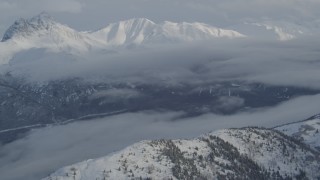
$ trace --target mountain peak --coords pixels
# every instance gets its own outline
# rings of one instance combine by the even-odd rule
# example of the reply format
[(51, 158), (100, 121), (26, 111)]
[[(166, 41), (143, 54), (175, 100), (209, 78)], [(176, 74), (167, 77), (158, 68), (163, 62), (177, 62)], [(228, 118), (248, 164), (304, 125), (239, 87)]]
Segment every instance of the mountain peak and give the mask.
[(41, 12), (41, 13), (29, 19), (27, 19), (21, 18), (15, 21), (14, 24), (9, 27), (4, 34), (3, 39), (2, 37), (2, 42), (11, 39), (16, 36), (27, 36), (33, 33), (34, 32), (41, 30), (49, 30), (55, 23), (55, 22), (51, 16), (47, 13), (45, 12)]
[(134, 18), (127, 20), (121, 22), (136, 22), (145, 23), (149, 23), (156, 24), (154, 22), (146, 18)]
[(124, 20), (117, 23), (113, 23), (113, 25), (119, 26), (123, 26), (130, 29), (132, 28), (137, 30), (142, 28), (142, 29), (149, 26), (153, 26), (156, 25), (154, 22), (146, 18), (131, 18), (133, 19)]
[(50, 14), (49, 14), (46, 12), (41, 12), (41, 13), (35, 16), (30, 19), (31, 22), (36, 22), (41, 23), (39, 22), (43, 23), (46, 22), (50, 22), (54, 21)]

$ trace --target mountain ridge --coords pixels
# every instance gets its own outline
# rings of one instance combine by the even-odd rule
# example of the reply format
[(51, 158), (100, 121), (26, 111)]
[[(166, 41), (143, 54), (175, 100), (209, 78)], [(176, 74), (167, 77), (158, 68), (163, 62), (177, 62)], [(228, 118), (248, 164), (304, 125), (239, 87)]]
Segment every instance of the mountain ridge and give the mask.
[(8, 64), (13, 56), (17, 53), (35, 48), (41, 48), (55, 52), (63, 52), (75, 55), (80, 55), (97, 50), (98, 51), (111, 51), (131, 48), (136, 46), (151, 45), (179, 43), (186, 43), (190, 42), (214, 40), (220, 38), (242, 38), (246, 36), (236, 31), (218, 28), (202, 23), (183, 23), (165, 22), (157, 24), (145, 18), (139, 18), (131, 19), (109, 24), (109, 25), (99, 30), (91, 32), (83, 32), (74, 30), (68, 26), (55, 21), (49, 14), (44, 12), (29, 19), (20, 19), (14, 22), (7, 30), (4, 34), (0, 46), (0, 64)]
[[(142, 141), (134, 144), (122, 150), (97, 159), (92, 159), (62, 168), (44, 179), (44, 180), (59, 179), (63, 180), (74, 179), (78, 180), (97, 179), (305, 179), (303, 178), (315, 179), (320, 177), (318, 169), (320, 168), (319, 159), (319, 151), (311, 149), (306, 145), (293, 137), (288, 136), (277, 130), (251, 127), (236, 129), (224, 129), (205, 134), (193, 139), (162, 140)], [(320, 119), (316, 120), (320, 123)]]
[(320, 114), (317, 114), (305, 120), (294, 123), (292, 123), (276, 127), (275, 128), (275, 129), (295, 138), (296, 139), (309, 145), (316, 150), (320, 151), (320, 131), (319, 133), (320, 127)]
[[(79, 32), (73, 29), (66, 25), (63, 25), (57, 22), (47, 13), (44, 12), (29, 19), (24, 19), (22, 18), (16, 21), (5, 33), (2, 39), (2, 42), (22, 36), (26, 39), (30, 34), (42, 31), (53, 31), (57, 28), (62, 28), (67, 30), (76, 32), (84, 36), (97, 40), (98, 38), (94, 37), (98, 34), (104, 33), (107, 43), (111, 41), (109, 39), (117, 38), (117, 34), (123, 38), (129, 37), (126, 42), (129, 43), (140, 43), (142, 42), (135, 39), (132, 39), (135, 34), (140, 34), (146, 31), (150, 37), (155, 35), (152, 33), (159, 33), (164, 36), (166, 33), (172, 37), (178, 35), (169, 31), (178, 30), (183, 35), (192, 40), (206, 40), (201, 38), (196, 39), (196, 34), (192, 38), (191, 34), (185, 33), (188, 31), (197, 31), (192, 33), (207, 33), (207, 38), (211, 36), (215, 38), (220, 37), (234, 38), (239, 37), (243, 37), (245, 36), (235, 31), (218, 28), (202, 23), (185, 23), (187, 22), (177, 23), (167, 21), (157, 24), (150, 20), (146, 18), (135, 18), (127, 20), (120, 21), (115, 23), (111, 23), (105, 27), (99, 30), (91, 32)], [(111, 43), (111, 45), (123, 45), (124, 42), (120, 43)], [(218, 33), (212, 33), (216, 31)]]
[(49, 30), (53, 25), (56, 22), (54, 22), (52, 17), (48, 14), (43, 12), (38, 15), (31, 18), (32, 19), (27, 19), (21, 18), (15, 21), (14, 24), (9, 27), (5, 32), (2, 39), (2, 42), (6, 41), (12, 38), (14, 37), (12, 36), (18, 35), (21, 33), (25, 33), (26, 35), (35, 31), (43, 29)]

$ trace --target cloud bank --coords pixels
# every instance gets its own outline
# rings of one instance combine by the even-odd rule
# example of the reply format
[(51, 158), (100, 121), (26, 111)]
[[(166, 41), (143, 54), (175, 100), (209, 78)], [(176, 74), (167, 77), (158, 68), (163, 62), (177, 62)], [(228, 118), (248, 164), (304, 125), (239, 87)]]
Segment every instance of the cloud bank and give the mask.
[(319, 75), (320, 59), (319, 43), (311, 39), (301, 39), (284, 42), (274, 41), (240, 40), (217, 40), (214, 42), (205, 42), (191, 45), (159, 46), (146, 48), (138, 48), (131, 50), (124, 50), (118, 53), (94, 51), (80, 57), (64, 53), (47, 52), (40, 49), (30, 50), (16, 55), (9, 66), (2, 67), (2, 73), (9, 72), (14, 75), (25, 77), (32, 81), (44, 81), (67, 78), (78, 77), (98, 79), (101, 78), (102, 82), (133, 83), (141, 82), (146, 83), (164, 83), (177, 85), (181, 83), (194, 84), (198, 84), (211, 83), (219, 81), (242, 81), (263, 83), (272, 85), (287, 86), (294, 86), (319, 89), (320, 85)]

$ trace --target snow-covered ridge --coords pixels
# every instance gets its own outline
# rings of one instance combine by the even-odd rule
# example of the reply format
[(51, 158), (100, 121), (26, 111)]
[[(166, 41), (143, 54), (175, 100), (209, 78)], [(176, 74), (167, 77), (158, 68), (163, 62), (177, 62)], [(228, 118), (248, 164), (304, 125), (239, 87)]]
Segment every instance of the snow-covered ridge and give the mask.
[(0, 65), (9, 63), (13, 56), (18, 53), (24, 51), (37, 48), (45, 49), (49, 51), (60, 52), (65, 52), (73, 54), (82, 54), (88, 51), (93, 48), (100, 48), (104, 46), (101, 42), (96, 40), (81, 32), (77, 32), (77, 31), (67, 26), (54, 21), (47, 13), (42, 13), (30, 19), (19, 19), (11, 26), (8, 29), (5, 33), (0, 44)]
[(204, 40), (210, 40), (216, 38), (234, 38), (245, 37), (245, 36), (235, 31), (217, 28), (203, 23), (189, 23), (185, 22), (181, 23), (177, 23), (166, 21), (162, 23), (157, 24), (147, 19), (143, 18), (138, 18), (125, 21), (121, 21), (117, 23), (113, 23), (106, 27), (96, 32), (91, 33), (96, 39), (104, 39), (107, 44), (116, 45), (132, 44), (153, 43), (176, 42), (186, 42)]
[(15, 21), (13, 25), (9, 27), (7, 31), (5, 33), (2, 39), (2, 41), (6, 41), (14, 37), (15, 36), (27, 36), (37, 31), (48, 30), (52, 29), (55, 24), (54, 20), (47, 14), (46, 13), (42, 13), (28, 20), (23, 18), (21, 18)]
[(304, 142), (314, 148), (320, 151), (320, 114), (311, 117), (306, 120), (300, 122), (288, 124), (274, 128), (282, 132), (299, 140)]
[(79, 55), (96, 50), (111, 50), (125, 48), (134, 46), (169, 43), (180, 43), (200, 41), (209, 41), (218, 38), (241, 38), (245, 36), (235, 31), (218, 28), (202, 23), (183, 23), (165, 22), (157, 24), (145, 18), (141, 18), (131, 19), (110, 24), (106, 27), (94, 32), (79, 32), (63, 24), (56, 22), (51, 16), (46, 13), (42, 13), (29, 19), (20, 19), (14, 22), (7, 30), (4, 34), (0, 46), (0, 65), (9, 63), (10, 59), (17, 53), (34, 48), (42, 48), (49, 51), (70, 53), (74, 55)]
[(22, 18), (16, 21), (5, 33), (2, 39), (2, 43), (9, 43), (13, 41), (17, 47), (24, 47), (24, 49), (35, 48), (47, 48), (51, 49), (55, 48), (57, 49), (61, 48), (70, 49), (85, 50), (92, 46), (100, 46), (99, 42), (81, 32), (77, 32), (77, 31), (67, 26), (54, 21), (52, 17), (46, 13), (42, 13), (36, 16), (35, 16), (30, 19), (24, 19)]
[(107, 156), (93, 160), (89, 160), (63, 168), (52, 174), (44, 180), (58, 179), (61, 180), (77, 179), (75, 180), (104, 179), (207, 179), (279, 179), (287, 177), (297, 179), (301, 179), (305, 177), (312, 179), (320, 178), (319, 152), (314, 151), (303, 144), (277, 131), (267, 129), (255, 128), (243, 128), (241, 129), (227, 129), (218, 131), (203, 135), (197, 138), (188, 140), (167, 140), (143, 141), (130, 146), (123, 150)]
[(42, 13), (30, 19), (19, 19), (6, 31), (1, 41), (15, 40), (23, 38), (32, 40), (33, 36), (39, 37), (44, 36), (50, 37), (51, 36), (60, 36), (55, 34), (60, 34), (62, 39), (62, 35), (67, 35), (70, 39), (79, 40), (87, 39), (89, 41), (95, 41), (103, 43), (106, 45), (117, 46), (129, 44), (140, 44), (145, 42), (149, 42), (182, 41), (208, 40), (221, 37), (230, 38), (244, 37), (244, 35), (232, 30), (227, 30), (218, 28), (202, 23), (176, 23), (167, 21), (159, 24), (157, 24), (148, 19), (142, 18), (131, 19), (110, 24), (106, 27), (94, 32), (78, 32), (65, 25), (55, 22), (52, 17), (45, 13)]

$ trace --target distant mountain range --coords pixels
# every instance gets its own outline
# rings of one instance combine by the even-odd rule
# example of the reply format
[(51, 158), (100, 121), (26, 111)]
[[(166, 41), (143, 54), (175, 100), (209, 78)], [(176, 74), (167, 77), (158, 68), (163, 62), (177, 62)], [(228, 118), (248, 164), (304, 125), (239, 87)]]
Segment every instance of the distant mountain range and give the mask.
[(240, 38), (246, 36), (236, 31), (218, 28), (202, 23), (176, 23), (167, 21), (157, 24), (145, 18), (137, 18), (110, 24), (106, 27), (94, 32), (79, 32), (67, 26), (54, 21), (52, 17), (46, 13), (42, 13), (29, 19), (20, 19), (14, 22), (5, 33), (0, 44), (1, 53), (0, 60), (0, 64), (4, 64), (8, 62), (11, 57), (17, 52), (33, 48), (44, 48), (56, 51), (62, 51), (72, 53), (83, 53), (95, 49), (107, 49), (123, 47), (128, 47), (145, 44), (155, 44), (187, 42), (202, 41), (206, 41), (218, 38)]
[(165, 42), (205, 40), (222, 37), (230, 38), (245, 37), (242, 34), (232, 30), (223, 29), (214, 27), (207, 24), (195, 22), (196, 23), (189, 23), (185, 22), (181, 23), (176, 23), (167, 21), (157, 24), (145, 18), (137, 18), (110, 24), (106, 27), (94, 32), (78, 32), (67, 26), (54, 21), (52, 17), (46, 13), (42, 13), (30, 19), (19, 19), (6, 31), (2, 39), (3, 42), (10, 40), (16, 41), (29, 40), (27, 41), (40, 40), (44, 41), (49, 40), (57, 44), (65, 43), (70, 45), (74, 42), (95, 46), (100, 45), (115, 46), (119, 46), (131, 44), (154, 43), (161, 43)]
[(58, 179), (65, 180), (73, 179), (78, 180), (105, 179), (250, 179), (254, 180), (259, 179), (320, 179), (320, 156), (319, 149), (320, 145), (319, 141), (320, 137), (320, 120), (319, 116), (315, 116), (307, 120), (282, 126), (272, 129), (255, 128), (251, 127), (238, 129), (228, 129), (220, 130), (206, 134), (194, 139), (185, 140), (181, 139), (177, 140), (163, 140), (143, 141), (128, 147), (123, 150), (98, 159), (90, 160), (62, 168), (45, 179), (46, 180)]
[(145, 18), (138, 18), (112, 23), (102, 29), (95, 31), (80, 32), (69, 27), (69, 26), (56, 22), (48, 13), (42, 13), (29, 19), (22, 18), (14, 22), (7, 30), (4, 34), (0, 46), (0, 64), (7, 64), (14, 55), (18, 52), (34, 48), (44, 48), (56, 52), (67, 52), (73, 54), (82, 54), (94, 50), (128, 48), (139, 46), (148, 46), (158, 44), (167, 44), (182, 43), (202, 41), (210, 41), (223, 38), (230, 39), (235, 39), (247, 37), (252, 38), (259, 38), (285, 40), (290, 40), (303, 35), (309, 35), (317, 31), (298, 25), (288, 23), (274, 22), (266, 22), (244, 23), (231, 26), (225, 29), (212, 26), (204, 23), (196, 22), (191, 23), (185, 22), (178, 23), (167, 21), (156, 23)]

